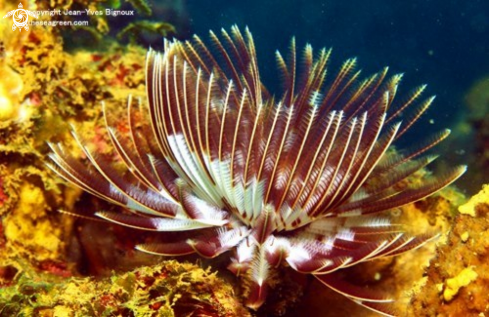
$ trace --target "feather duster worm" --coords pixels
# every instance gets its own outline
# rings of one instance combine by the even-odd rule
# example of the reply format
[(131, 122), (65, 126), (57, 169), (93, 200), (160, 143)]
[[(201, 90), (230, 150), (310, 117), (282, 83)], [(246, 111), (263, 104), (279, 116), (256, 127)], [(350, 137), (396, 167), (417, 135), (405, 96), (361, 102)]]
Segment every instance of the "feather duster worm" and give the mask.
[[(96, 212), (97, 216), (120, 225), (151, 231), (187, 231), (190, 237), (174, 243), (153, 243), (136, 246), (141, 251), (167, 256), (175, 256), (196, 253), (210, 259), (233, 249), (230, 269), (237, 274), (244, 274), (252, 286), (247, 305), (256, 309), (265, 301), (269, 273), (284, 262), (298, 272), (312, 274), (322, 283), (358, 303), (383, 314), (392, 314), (389, 304), (392, 300), (348, 284), (337, 277), (336, 271), (364, 261), (395, 255), (417, 247), (430, 240), (432, 236), (410, 236), (382, 213), (429, 196), (457, 179), (466, 170), (463, 165), (418, 186), (399, 186), (405, 179), (431, 162), (435, 156), (421, 155), (447, 137), (449, 130), (436, 134), (420, 145), (397, 154), (385, 154), (391, 144), (408, 130), (433, 102), (433, 97), (418, 101), (425, 87), (419, 87), (402, 102), (393, 101), (401, 75), (387, 76), (387, 69), (360, 81), (360, 72), (355, 70), (356, 59), (347, 60), (333, 79), (325, 80), (330, 51), (323, 49), (315, 55), (311, 46), (307, 45), (299, 64), (294, 39), (287, 60), (277, 51), (276, 56), (283, 80), (283, 95), (273, 97), (261, 83), (254, 43), (250, 32), (233, 27), (230, 33), (223, 30), (221, 38), (211, 31), (212, 48), (195, 36), (192, 41), (165, 41), (165, 52), (148, 51), (146, 73), (148, 113), (145, 122), (136, 126), (135, 119), (143, 113), (129, 104), (127, 114), (129, 133), (121, 133), (104, 110), (108, 136), (113, 147), (127, 167), (126, 175), (121, 175), (108, 160), (89, 149), (77, 134), (73, 134), (87, 158), (87, 165), (70, 156), (60, 144), (51, 144), (50, 167), (63, 178), (98, 197), (123, 207), (128, 213)], [(405, 112), (403, 123), (396, 121)]]

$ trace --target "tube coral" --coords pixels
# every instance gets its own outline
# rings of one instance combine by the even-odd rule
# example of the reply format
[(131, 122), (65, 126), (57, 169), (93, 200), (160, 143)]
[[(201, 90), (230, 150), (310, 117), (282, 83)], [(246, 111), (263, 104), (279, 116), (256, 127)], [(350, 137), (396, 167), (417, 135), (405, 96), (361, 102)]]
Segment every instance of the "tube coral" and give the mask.
[[(419, 118), (433, 101), (433, 97), (417, 102), (426, 86), (420, 86), (400, 103), (394, 100), (402, 75), (387, 76), (387, 69), (360, 81), (360, 71), (355, 71), (356, 59), (347, 60), (333, 79), (326, 80), (326, 71), (331, 52), (323, 49), (315, 56), (309, 44), (303, 49), (302, 65), (298, 61), (294, 39), (289, 58), (285, 59), (277, 52), (277, 60), (284, 84), (282, 96), (276, 97), (267, 91), (260, 79), (254, 43), (250, 32), (233, 27), (231, 33), (222, 30), (222, 38), (211, 32), (212, 49), (197, 36), (191, 41), (166, 41), (163, 54), (149, 50), (146, 63), (147, 114), (129, 101), (125, 125), (111, 116), (103, 107), (108, 136), (116, 153), (127, 169), (124, 173), (114, 166), (110, 156), (94, 152), (77, 132), (72, 132), (86, 156), (86, 164), (72, 157), (61, 144), (51, 144), (51, 168), (65, 179), (92, 194), (122, 207), (126, 212), (100, 211), (94, 215), (114, 223), (143, 230), (163, 232), (183, 232), (181, 241), (143, 244), (136, 247), (141, 251), (168, 256), (196, 253), (208, 259), (234, 249), (229, 270), (245, 277), (251, 286), (246, 305), (257, 310), (265, 301), (270, 273), (284, 262), (298, 272), (314, 275), (322, 283), (358, 303), (386, 315), (394, 314), (389, 305), (392, 299), (346, 283), (337, 274), (340, 269), (365, 261), (395, 255), (417, 247), (432, 239), (433, 235), (409, 236), (400, 225), (392, 222), (385, 212), (428, 196), (456, 180), (465, 170), (465, 166), (456, 167), (442, 175), (427, 179), (420, 185), (406, 185), (405, 179), (434, 160), (435, 156), (423, 154), (448, 136), (448, 129), (430, 137), (424, 142), (399, 154), (388, 150)], [(398, 121), (402, 112), (405, 118), (402, 124)]]

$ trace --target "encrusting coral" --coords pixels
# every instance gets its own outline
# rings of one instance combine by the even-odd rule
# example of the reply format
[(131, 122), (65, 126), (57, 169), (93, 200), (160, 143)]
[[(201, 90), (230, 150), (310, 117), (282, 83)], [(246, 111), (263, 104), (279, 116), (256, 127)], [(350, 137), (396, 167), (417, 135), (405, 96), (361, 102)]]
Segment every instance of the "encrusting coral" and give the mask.
[[(103, 99), (109, 104), (123, 102), (129, 93), (138, 96), (138, 90), (143, 88), (143, 74), (140, 70), (144, 54), (142, 49), (134, 46), (123, 48), (116, 45), (109, 52), (101, 53), (82, 51), (71, 53), (65, 51), (62, 39), (57, 28), (43, 27), (32, 27), (29, 32), (12, 32), (8, 23), (2, 23), (0, 29), (2, 36), (0, 55), (0, 212), (2, 216), (1, 234), (5, 239), (0, 252), (0, 270), (4, 285), (10, 283), (11, 271), (16, 271), (28, 264), (42, 270), (62, 275), (70, 275), (69, 266), (66, 262), (66, 248), (73, 235), (73, 217), (59, 216), (58, 209), (72, 209), (81, 192), (62, 186), (58, 178), (47, 171), (44, 160), (47, 149), (46, 139), (65, 139), (69, 131), (69, 124), (88, 119), (85, 130), (94, 136), (96, 132), (91, 128), (99, 116), (96, 109)], [(18, 268), (16, 262), (23, 262)], [(24, 3), (26, 9), (31, 9)]]
[(169, 316), (251, 316), (248, 312), (237, 300), (230, 285), (209, 271), (192, 264), (181, 263), (174, 261), (166, 261), (160, 264), (150, 267), (142, 267), (130, 272), (119, 274), (97, 281), (92, 278), (72, 278), (61, 280), (48, 275), (32, 272), (22, 272), (15, 285), (3, 288), (0, 292), (0, 316)]
[[(110, 54), (100, 56), (95, 53), (81, 52), (72, 55), (65, 52), (58, 36), (41, 28), (35, 28), (28, 34), (28, 39), (17, 48), (25, 53), (21, 55), (6, 55), (2, 62), (20, 80), (22, 89), (14, 96), (4, 96), (19, 110), (0, 121), (0, 164), (1, 192), (0, 215), (9, 211), (9, 215), (4, 219), (4, 228), (10, 228), (6, 234), (16, 242), (17, 252), (40, 236), (46, 237), (56, 235), (59, 240), (66, 241), (62, 232), (51, 229), (61, 227), (55, 216), (57, 209), (72, 208), (75, 200), (73, 189), (61, 189), (59, 180), (45, 170), (44, 153), (47, 149), (45, 141), (49, 139), (64, 139), (69, 132), (69, 124), (81, 119), (89, 119), (86, 130), (93, 136), (96, 132), (92, 127), (98, 116), (97, 106), (104, 98), (109, 104), (121, 102), (130, 94), (137, 95), (137, 91), (142, 88), (143, 79), (138, 60), (139, 53), (130, 53), (139, 49), (115, 50)], [(32, 205), (22, 203), (31, 196), (42, 197), (38, 204)], [(39, 253), (27, 247), (27, 253), (40, 262)], [(24, 231), (32, 233), (27, 236), (20, 234)], [(16, 227), (25, 229), (13, 230), (14, 222)], [(53, 254), (47, 258), (59, 257)], [(66, 225), (73, 221), (65, 220)], [(14, 207), (24, 204), (23, 208)], [(63, 249), (63, 242), (58, 246)]]
[(424, 284), (419, 291), (413, 298), (413, 316), (483, 316), (489, 313), (489, 296), (487, 289), (489, 282), (489, 185), (485, 185), (481, 191), (459, 208), (460, 213), (456, 216), (453, 226), (448, 235), (446, 244), (439, 246), (434, 257), (431, 261)]

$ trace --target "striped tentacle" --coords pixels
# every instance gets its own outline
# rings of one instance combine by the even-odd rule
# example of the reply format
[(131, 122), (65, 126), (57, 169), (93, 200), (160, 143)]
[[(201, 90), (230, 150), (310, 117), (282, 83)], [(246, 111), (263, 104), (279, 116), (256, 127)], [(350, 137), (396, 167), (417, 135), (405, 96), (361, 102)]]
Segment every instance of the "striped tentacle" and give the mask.
[(399, 313), (393, 306), (394, 299), (387, 295), (373, 292), (367, 289), (350, 284), (344, 281), (334, 273), (333, 274), (321, 275), (314, 275), (320, 282), (328, 287), (352, 300), (358, 304), (384, 316), (398, 316)]
[(226, 229), (222, 227), (211, 232), (206, 232), (184, 240), (168, 243), (149, 243), (137, 245), (136, 248), (141, 251), (153, 254), (167, 256), (178, 256), (196, 253), (203, 257), (209, 258), (213, 258), (235, 247), (243, 242), (249, 234), (249, 229), (244, 226), (237, 226), (231, 229)]

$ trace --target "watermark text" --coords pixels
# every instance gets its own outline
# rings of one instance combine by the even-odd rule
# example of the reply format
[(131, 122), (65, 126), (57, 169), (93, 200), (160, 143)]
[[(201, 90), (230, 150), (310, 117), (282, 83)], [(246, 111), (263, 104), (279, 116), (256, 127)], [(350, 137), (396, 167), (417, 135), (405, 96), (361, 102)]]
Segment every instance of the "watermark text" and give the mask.
[(89, 21), (63, 21), (51, 20), (49, 21), (29, 21), (29, 25), (34, 26), (50, 26), (54, 27), (59, 26), (87, 26), (89, 25)]

